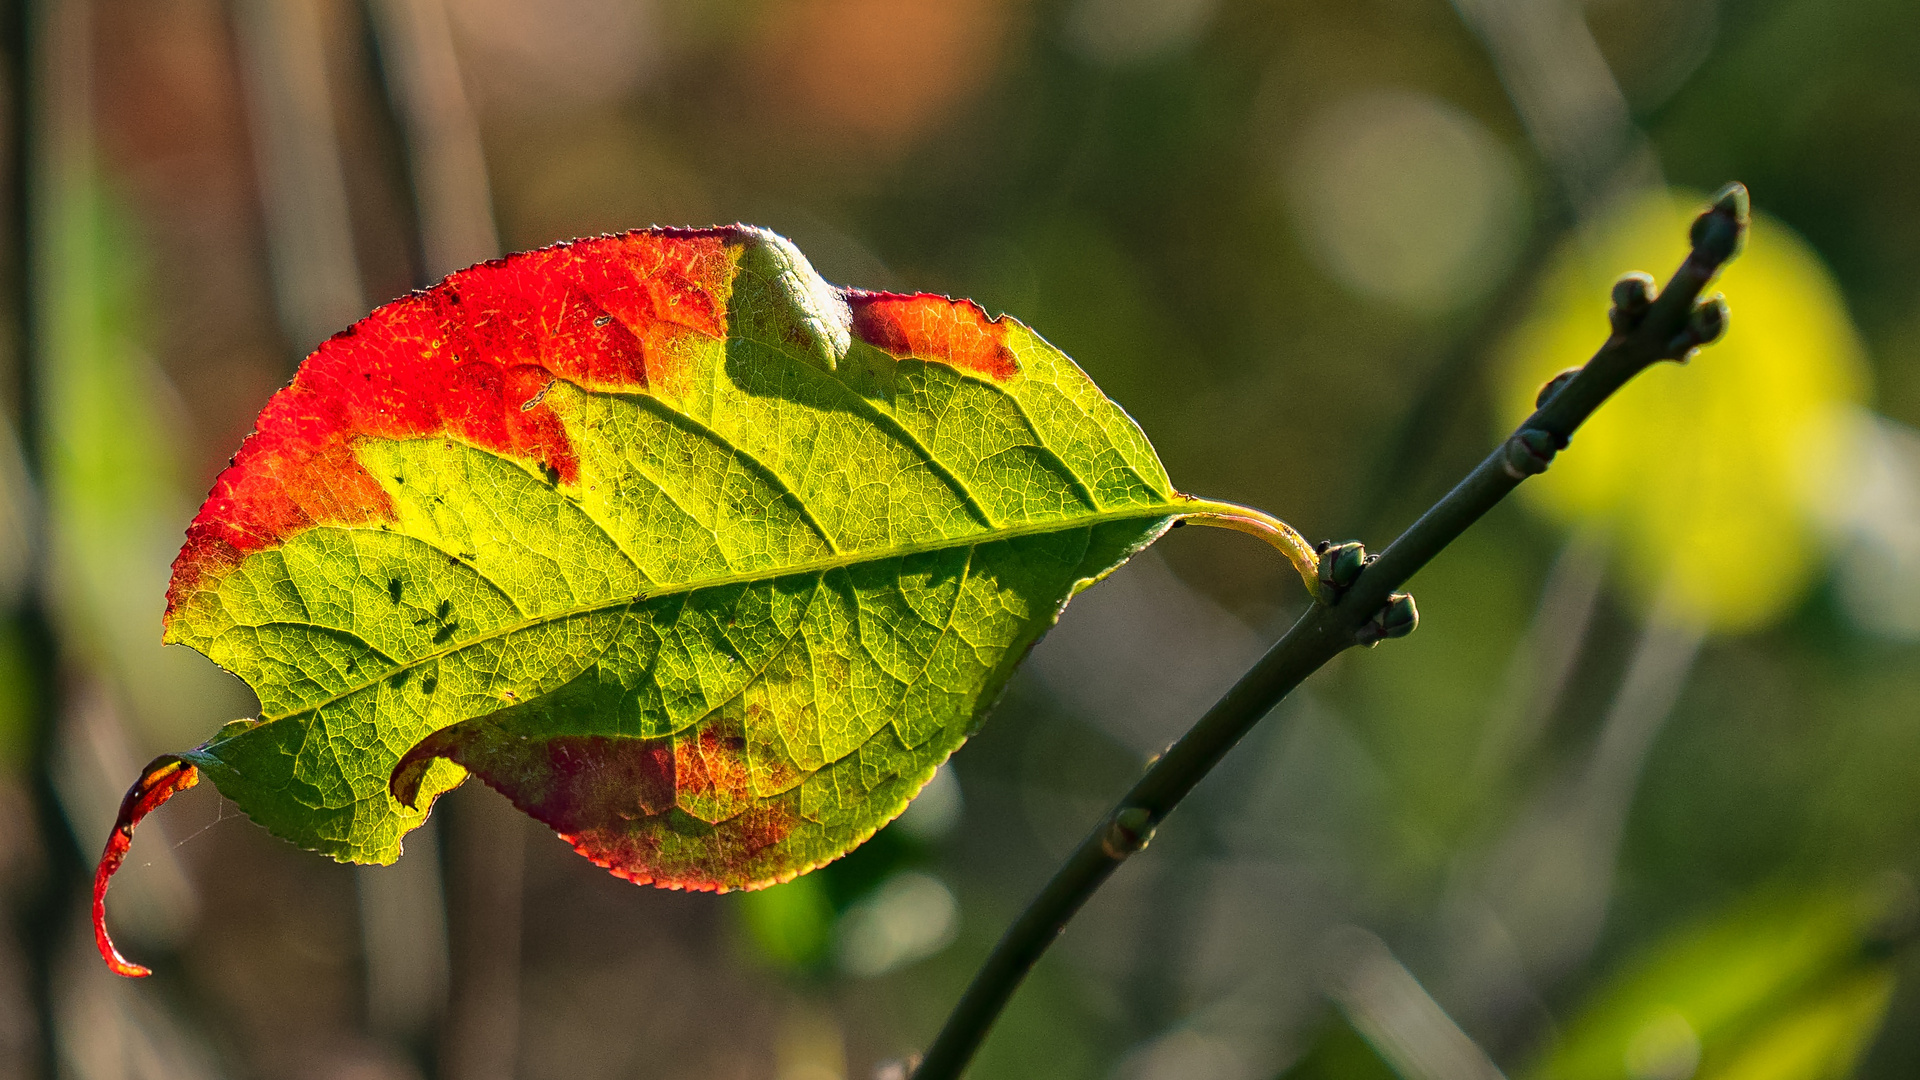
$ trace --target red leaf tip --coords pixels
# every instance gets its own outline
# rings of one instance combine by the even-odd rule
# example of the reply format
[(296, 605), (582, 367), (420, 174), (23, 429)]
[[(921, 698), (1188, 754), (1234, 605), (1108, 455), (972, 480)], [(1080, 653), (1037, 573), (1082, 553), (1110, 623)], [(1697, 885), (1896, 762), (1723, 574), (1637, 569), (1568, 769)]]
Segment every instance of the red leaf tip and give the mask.
[(179, 792), (195, 785), (200, 778), (196, 767), (175, 756), (168, 755), (155, 759), (125, 795), (96, 871), (92, 897), (92, 917), (97, 948), (109, 968), (117, 974), (129, 977), (142, 977), (152, 974), (150, 969), (126, 960), (113, 943), (105, 923), (105, 897), (110, 879), (123, 863), (131, 844), (133, 830), (143, 818)]

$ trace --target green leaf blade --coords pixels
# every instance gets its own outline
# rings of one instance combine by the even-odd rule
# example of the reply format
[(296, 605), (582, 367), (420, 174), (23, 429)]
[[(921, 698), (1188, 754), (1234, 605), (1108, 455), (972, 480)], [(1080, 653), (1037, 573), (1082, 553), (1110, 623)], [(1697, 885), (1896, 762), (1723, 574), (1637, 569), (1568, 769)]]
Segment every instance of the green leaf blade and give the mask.
[(825, 284), (784, 240), (740, 227), (696, 232), (656, 230), (565, 245), (474, 268), (382, 309), (323, 347), (272, 403), (190, 531), (170, 595), (168, 638), (198, 648), (255, 687), (263, 713), (181, 756), (275, 834), (346, 861), (389, 862), (436, 795), (473, 772), (615, 874), (672, 887), (725, 890), (781, 882), (844, 853), (891, 819), (974, 729), (1016, 664), (1071, 596), (1162, 534), (1182, 507), (1140, 430), (1060, 353), (1014, 320), (991, 320), (967, 301), (842, 290)]

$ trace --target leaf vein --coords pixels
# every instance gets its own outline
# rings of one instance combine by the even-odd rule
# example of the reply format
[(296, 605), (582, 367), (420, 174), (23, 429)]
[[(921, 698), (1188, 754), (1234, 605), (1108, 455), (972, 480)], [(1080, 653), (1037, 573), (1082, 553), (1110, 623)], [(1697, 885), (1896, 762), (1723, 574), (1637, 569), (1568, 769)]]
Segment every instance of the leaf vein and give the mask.
[[(814, 515), (811, 509), (790, 482), (771, 467), (743, 448), (694, 418), (670, 407), (658, 399), (646, 394), (609, 393), (605, 396), (629, 402), (654, 412), (673, 424), (712, 442), (730, 454), (730, 465), (734, 459), (745, 462), (795, 507), (802, 520), (811, 528), (832, 553), (841, 552), (840, 546)], [(681, 505), (656, 477), (647, 476), (677, 506)], [(718, 544), (720, 537), (719, 529), (708, 526)]]
[[(964, 599), (966, 586), (970, 579), (972, 559), (979, 549), (977, 544), (968, 547), (966, 556), (955, 590), (954, 599), (941, 630), (930, 647), (918, 670), (906, 684), (906, 692), (922, 682), (940, 645), (953, 630), (957, 612)], [(911, 749), (915, 748), (907, 733), (900, 730), (899, 716), (895, 717), (892, 724), (903, 745)]]
[[(729, 586), (803, 576), (861, 564), (966, 546), (974, 546), (1128, 520), (1146, 520), (1179, 515), (1182, 508), (1172, 502), (1083, 515), (1073, 519), (1026, 522), (965, 536), (875, 550), (867, 549), (839, 553), (796, 563), (719, 575), (703, 580), (655, 585), (631, 596), (527, 618), (515, 624), (497, 627), (404, 663), (313, 705), (276, 716), (262, 716), (273, 722), (309, 714), (368, 688), (397, 671), (418, 666), (520, 632), (573, 619), (617, 611), (659, 597)], [(372, 531), (331, 526), (346, 531)]]

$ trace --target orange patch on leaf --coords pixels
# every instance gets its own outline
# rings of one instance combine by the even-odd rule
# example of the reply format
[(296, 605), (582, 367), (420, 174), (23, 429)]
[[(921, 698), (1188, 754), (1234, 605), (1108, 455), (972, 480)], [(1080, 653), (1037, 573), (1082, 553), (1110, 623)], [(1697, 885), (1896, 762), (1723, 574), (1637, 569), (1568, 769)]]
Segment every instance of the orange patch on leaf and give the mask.
[(105, 898), (110, 880), (122, 865), (130, 848), (133, 831), (143, 818), (179, 792), (197, 784), (199, 777), (197, 768), (177, 757), (169, 755), (155, 759), (126, 794), (119, 809), (114, 827), (96, 869), (92, 895), (92, 918), (97, 949), (111, 970), (123, 976), (142, 977), (152, 974), (150, 969), (126, 960), (111, 940), (105, 921)]
[(1006, 325), (1001, 319), (990, 319), (975, 302), (926, 293), (908, 295), (847, 289), (845, 294), (853, 314), (854, 336), (896, 357), (938, 362), (998, 381), (1007, 381), (1019, 371), (1012, 352), (1006, 343)]
[(556, 377), (592, 390), (639, 391), (675, 377), (687, 336), (725, 336), (724, 296), (733, 271), (729, 249), (754, 239), (743, 226), (700, 230), (647, 230), (562, 244), (478, 265), (382, 307), (321, 345), (303, 364), (290, 385), (273, 396), (190, 526), (169, 587), (168, 614), (204, 579), (313, 525), (356, 525), (392, 519), (387, 495), (354, 458), (355, 443), (364, 438), (402, 439), (447, 436), (536, 465), (571, 483), (578, 461), (559, 417), (540, 400)]
[(709, 724), (700, 728), (692, 738), (681, 737), (676, 748), (676, 790), (690, 799), (744, 803), (752, 799), (751, 784), (744, 739), (736, 735), (725, 735)]

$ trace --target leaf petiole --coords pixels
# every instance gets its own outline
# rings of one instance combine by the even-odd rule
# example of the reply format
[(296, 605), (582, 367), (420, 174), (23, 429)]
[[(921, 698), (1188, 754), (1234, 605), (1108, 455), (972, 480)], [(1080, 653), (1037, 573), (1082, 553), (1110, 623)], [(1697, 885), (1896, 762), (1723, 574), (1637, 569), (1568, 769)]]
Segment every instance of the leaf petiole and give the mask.
[(1260, 510), (1232, 503), (1180, 495), (1176, 501), (1188, 508), (1181, 515), (1182, 521), (1230, 529), (1258, 537), (1280, 551), (1292, 564), (1316, 601), (1329, 604), (1334, 598), (1320, 578), (1318, 552), (1300, 533), (1285, 522)]

